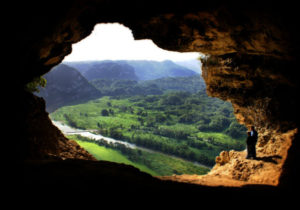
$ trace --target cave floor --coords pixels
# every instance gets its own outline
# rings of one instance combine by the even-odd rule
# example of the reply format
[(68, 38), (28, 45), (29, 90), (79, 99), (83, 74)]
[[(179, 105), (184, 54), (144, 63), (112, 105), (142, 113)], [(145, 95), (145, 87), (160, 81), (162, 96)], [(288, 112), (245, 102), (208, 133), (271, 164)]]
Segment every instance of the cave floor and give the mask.
[[(280, 195), (284, 190), (274, 186), (266, 185), (259, 185), (247, 184), (242, 185), (242, 182), (235, 182), (233, 186), (223, 186), (224, 182), (229, 180), (211, 180), (205, 184), (201, 183), (197, 184), (185, 182), (179, 182), (175, 179), (171, 180), (165, 179), (159, 179), (148, 174), (142, 172), (131, 166), (104, 161), (92, 161), (68, 159), (66, 160), (30, 160), (24, 161), (24, 181), (23, 185), (25, 189), (29, 188), (34, 192), (62, 192), (68, 194), (84, 192), (90, 192), (97, 189), (99, 195), (101, 193), (117, 192), (125, 195), (129, 192), (134, 193), (149, 193), (157, 195), (166, 194), (194, 194), (206, 196), (218, 195), (225, 196), (245, 196), (249, 195), (264, 196), (268, 195), (273, 196)], [(197, 176), (190, 175), (190, 179), (197, 179)]]
[(162, 180), (167, 180), (186, 183), (207, 186), (219, 186), (236, 187), (240, 187), (248, 185), (270, 185), (274, 186), (278, 185), (278, 176), (282, 162), (282, 158), (279, 156), (267, 156), (258, 150), (256, 159), (246, 159), (247, 154), (246, 150), (242, 151), (233, 151), (221, 153), (219, 157), (225, 164), (216, 164), (211, 170), (208, 174), (204, 175), (186, 175), (188, 174), (157, 177)]

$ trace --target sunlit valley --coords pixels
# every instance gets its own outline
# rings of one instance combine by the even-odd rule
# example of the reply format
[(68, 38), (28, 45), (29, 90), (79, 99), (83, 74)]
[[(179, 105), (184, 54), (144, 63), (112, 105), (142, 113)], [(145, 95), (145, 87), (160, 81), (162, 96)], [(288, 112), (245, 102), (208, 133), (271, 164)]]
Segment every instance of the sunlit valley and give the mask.
[(216, 98), (209, 97), (206, 92), (206, 87), (201, 75), (201, 64), (199, 59), (193, 59), (181, 61), (161, 60), (163, 61), (117, 59), (119, 60), (66, 61), (53, 68), (49, 73), (43, 76), (47, 82), (46, 87), (40, 87), (36, 94), (44, 98), (46, 102), (46, 108), (52, 120), (68, 138), (74, 140), (97, 159), (127, 164), (135, 167), (154, 176), (163, 176), (175, 174), (206, 174), (215, 163), (215, 158), (221, 151), (234, 149), (240, 151), (245, 149), (245, 136), (246, 128), (238, 123), (233, 113), (233, 109), (231, 104)]

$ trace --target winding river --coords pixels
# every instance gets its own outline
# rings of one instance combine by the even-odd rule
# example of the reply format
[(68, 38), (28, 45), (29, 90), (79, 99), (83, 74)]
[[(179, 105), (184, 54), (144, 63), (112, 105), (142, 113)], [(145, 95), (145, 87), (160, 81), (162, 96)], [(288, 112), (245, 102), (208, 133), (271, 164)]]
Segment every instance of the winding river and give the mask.
[(108, 137), (105, 137), (99, 134), (90, 133), (94, 130), (85, 130), (73, 128), (69, 126), (58, 121), (52, 121), (53, 124), (57, 127), (66, 135), (71, 135), (76, 134), (92, 139), (96, 141), (105, 141), (109, 143), (117, 143), (122, 144), (132, 149), (143, 149), (141, 148), (136, 146), (136, 145), (126, 142), (118, 140), (113, 139)]
[(76, 134), (92, 139), (96, 141), (105, 141), (109, 143), (117, 143), (122, 144), (129, 148), (134, 149), (138, 149), (149, 152), (154, 153), (158, 153), (169, 156), (170, 157), (182, 160), (193, 163), (193, 164), (204, 167), (211, 168), (211, 167), (201, 164), (197, 162), (193, 162), (179, 157), (167, 154), (157, 151), (153, 150), (130, 143), (103, 136), (99, 134), (95, 134), (91, 132), (93, 132), (93, 130), (85, 130), (74, 128), (71, 127), (61, 122), (52, 120), (52, 122), (55, 126), (61, 130), (63, 134), (67, 135), (71, 135)]

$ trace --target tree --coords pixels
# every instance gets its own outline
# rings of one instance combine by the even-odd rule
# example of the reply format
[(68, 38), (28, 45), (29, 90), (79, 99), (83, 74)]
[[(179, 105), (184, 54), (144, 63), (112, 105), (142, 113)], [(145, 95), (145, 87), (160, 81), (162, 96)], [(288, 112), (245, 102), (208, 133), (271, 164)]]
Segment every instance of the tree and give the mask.
[(242, 125), (236, 122), (232, 122), (228, 128), (229, 129), (226, 129), (225, 133), (230, 136), (234, 138), (245, 138), (246, 136), (246, 128)]
[(213, 118), (209, 124), (210, 129), (211, 131), (215, 131), (219, 132), (225, 130), (230, 124), (230, 120), (227, 118), (220, 116), (216, 116), (218, 117)]
[(114, 110), (113, 109), (109, 109), (109, 113), (112, 115), (114, 115)]
[(123, 136), (122, 132), (118, 129), (114, 127), (110, 128), (109, 129), (109, 133), (110, 137), (117, 139), (122, 139), (123, 137)]
[(157, 114), (155, 117), (155, 121), (159, 123), (161, 123), (165, 121), (167, 120), (165, 119), (167, 119), (165, 115), (161, 114)]
[(162, 99), (162, 104), (165, 105), (179, 105), (183, 104), (184, 100), (183, 102), (182, 98), (176, 95), (168, 95), (168, 96)]
[(108, 110), (104, 109), (101, 111), (101, 115), (104, 116), (109, 116), (109, 114)]
[(181, 115), (179, 119), (179, 122), (182, 123), (191, 123), (196, 122), (194, 115), (191, 113), (187, 113), (182, 115)]
[(39, 92), (39, 91), (38, 87), (40, 86), (41, 87), (45, 87), (47, 82), (45, 78), (41, 77), (37, 77), (35, 78), (30, 82), (26, 85), (25, 89), (30, 92)]

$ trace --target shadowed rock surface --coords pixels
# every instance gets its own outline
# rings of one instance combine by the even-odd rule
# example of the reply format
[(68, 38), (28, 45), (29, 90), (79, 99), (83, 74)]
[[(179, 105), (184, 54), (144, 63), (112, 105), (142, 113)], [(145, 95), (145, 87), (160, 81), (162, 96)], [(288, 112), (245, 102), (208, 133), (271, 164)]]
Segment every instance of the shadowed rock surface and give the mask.
[[(218, 173), (220, 177), (225, 176), (234, 182), (259, 183), (261, 185), (252, 185), (251, 189), (262, 194), (271, 192), (269, 187), (261, 184), (275, 185), (281, 192), (299, 185), (297, 174), (298, 167), (299, 139), (298, 130), (299, 126), (297, 94), (299, 90), (298, 78), (299, 43), (297, 34), (298, 22), (295, 16), (297, 8), (292, 1), (281, 2), (263, 1), (213, 1), (197, 3), (193, 1), (116, 1), (93, 0), (79, 1), (52, 2), (45, 8), (44, 2), (33, 4), (27, 2), (20, 6), (20, 29), (24, 34), (19, 37), (20, 47), (18, 52), (19, 62), (16, 68), (18, 101), (22, 106), (17, 114), (21, 116), (20, 129), (24, 131), (18, 141), (22, 147), (22, 158), (34, 160), (38, 162), (25, 162), (25, 186), (32, 185), (40, 190), (40, 183), (49, 180), (58, 188), (62, 186), (62, 177), (69, 177), (78, 180), (78, 189), (87, 189), (91, 180), (93, 180), (94, 169), (98, 172), (99, 186), (105, 186), (105, 172), (107, 168), (101, 168), (99, 162), (86, 162), (78, 160), (59, 161), (46, 164), (43, 159), (50, 156), (62, 157), (61, 142), (69, 142), (50, 122), (42, 99), (24, 91), (24, 86), (34, 78), (47, 72), (55, 65), (61, 62), (65, 55), (71, 53), (71, 44), (79, 41), (89, 35), (96, 23), (118, 22), (130, 27), (136, 39), (151, 39), (161, 48), (183, 52), (196, 51), (209, 55), (203, 61), (203, 76), (206, 82), (208, 94), (232, 102), (238, 120), (248, 126), (253, 124), (258, 128), (259, 136), (257, 147), (261, 159), (256, 162), (243, 161), (243, 155), (234, 152), (222, 153), (211, 173)], [(133, 190), (153, 182), (153, 186), (158, 186), (162, 189), (172, 190), (178, 186), (185, 191), (194, 190), (200, 193), (213, 192), (231, 192), (237, 195), (245, 195), (248, 191), (243, 187), (205, 187), (167, 181), (158, 181), (148, 177), (144, 179), (142, 173), (134, 171), (132, 176), (126, 176), (127, 181), (135, 184), (129, 186)], [(122, 175), (127, 173), (125, 169), (115, 164), (105, 163), (111, 168), (115, 168), (114, 176), (108, 179), (116, 184), (117, 189), (129, 189), (128, 185), (124, 188)], [(81, 149), (73, 146), (67, 146), (67, 157), (77, 159)], [(265, 161), (280, 156), (277, 164)], [(92, 159), (90, 155), (84, 154), (85, 159)], [(260, 160), (271, 164), (259, 164)], [(185, 181), (180, 176), (176, 181)], [(263, 176), (273, 176), (265, 180)], [(268, 170), (270, 174), (260, 173)], [(92, 168), (99, 163), (98, 169)], [(81, 179), (83, 170), (85, 178)], [(72, 177), (67, 169), (72, 171)]]

